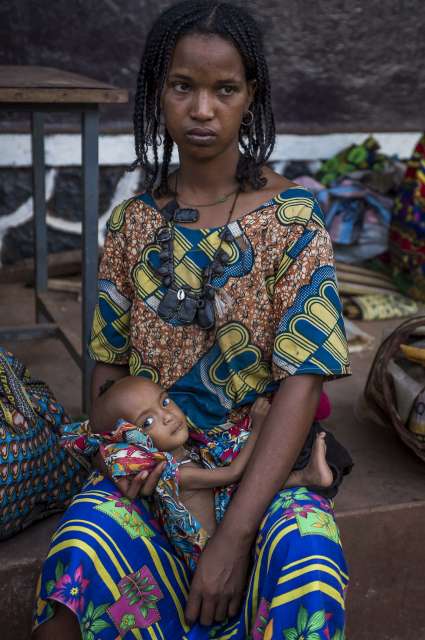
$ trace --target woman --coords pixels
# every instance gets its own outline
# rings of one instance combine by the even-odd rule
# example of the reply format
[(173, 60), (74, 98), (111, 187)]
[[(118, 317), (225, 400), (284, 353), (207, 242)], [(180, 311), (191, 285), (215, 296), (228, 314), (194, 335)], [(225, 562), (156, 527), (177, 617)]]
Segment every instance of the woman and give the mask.
[[(264, 165), (272, 150), (275, 136), (268, 72), (257, 27), (251, 17), (238, 6), (205, 2), (182, 2), (163, 13), (150, 31), (138, 79), (135, 114), (136, 160), (146, 171), (146, 193), (117, 207), (111, 216), (99, 277), (99, 295), (90, 350), (97, 363), (93, 378), (94, 396), (105, 382), (129, 374), (146, 376), (163, 385), (187, 416), (194, 435), (200, 429), (219, 440), (221, 430), (244, 415), (258, 395), (274, 393), (271, 410), (241, 485), (225, 511), (226, 500), (216, 499), (219, 527), (203, 553), (193, 577), (175, 555), (141, 499), (133, 499), (141, 486), (143, 495), (151, 493), (161, 468), (121, 489), (129, 496), (125, 500), (110, 480), (97, 474), (74, 500), (55, 535), (43, 571), (37, 605), (35, 638), (208, 638), (333, 638), (343, 638), (346, 567), (329, 501), (302, 488), (277, 493), (306, 440), (325, 379), (348, 374), (347, 351), (329, 240), (318, 205), (309, 194)], [(179, 168), (169, 176), (169, 166), (174, 143), (179, 154)], [(161, 167), (158, 160), (158, 141), (162, 134), (165, 148)]]

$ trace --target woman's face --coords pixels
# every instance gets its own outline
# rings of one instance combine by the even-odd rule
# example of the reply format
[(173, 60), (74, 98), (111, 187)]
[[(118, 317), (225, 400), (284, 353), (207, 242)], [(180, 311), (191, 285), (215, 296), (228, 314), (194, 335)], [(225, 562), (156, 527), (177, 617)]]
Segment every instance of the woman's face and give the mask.
[(243, 116), (248, 110), (253, 98), (255, 84), (246, 82), (245, 71), (241, 56), (233, 44), (218, 36), (200, 35), (188, 35), (179, 40), (175, 49), (161, 99), (162, 108), (167, 129), (179, 149), (180, 155), (203, 159), (208, 159), (221, 155), (230, 148), (238, 149), (239, 132)]

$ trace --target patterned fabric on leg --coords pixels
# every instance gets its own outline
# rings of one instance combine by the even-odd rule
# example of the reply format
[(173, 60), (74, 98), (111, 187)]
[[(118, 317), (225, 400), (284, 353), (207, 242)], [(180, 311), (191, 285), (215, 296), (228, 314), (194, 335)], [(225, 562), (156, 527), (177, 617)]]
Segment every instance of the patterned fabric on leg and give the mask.
[(269, 509), (261, 526), (256, 549), (256, 564), (251, 578), (245, 612), (247, 629), (250, 619), (254, 623), (251, 631), (253, 640), (277, 638), (284, 640), (342, 640), (344, 636), (344, 596), (348, 581), (347, 569), (337, 528), (329, 501), (302, 488), (294, 488), (278, 494)]
[(131, 503), (119, 495), (111, 482), (96, 473), (83, 491), (74, 499), (54, 537), (38, 588), (35, 618), (35, 627), (53, 616), (55, 601), (63, 603), (77, 615), (81, 626), (83, 640), (115, 640), (119, 638), (194, 640), (218, 639), (255, 640), (278, 638), (284, 640), (342, 640), (344, 636), (344, 592), (347, 581), (346, 569), (338, 534), (329, 502), (301, 488), (281, 492), (274, 500), (263, 521), (257, 541), (254, 565), (247, 595), (239, 616), (223, 624), (205, 628), (198, 624), (189, 629), (184, 623), (184, 609), (191, 577), (190, 572), (177, 557), (144, 503), (140, 501)]
[(177, 557), (144, 503), (140, 501), (131, 502), (119, 494), (111, 481), (96, 473), (91, 478), (82, 492), (75, 497), (52, 540), (50, 550), (38, 585), (35, 618), (35, 627), (49, 619), (54, 613), (54, 602), (59, 602), (70, 608), (78, 618), (84, 640), (115, 640), (119, 638), (182, 638), (186, 629), (183, 613), (189, 585), (189, 572)]

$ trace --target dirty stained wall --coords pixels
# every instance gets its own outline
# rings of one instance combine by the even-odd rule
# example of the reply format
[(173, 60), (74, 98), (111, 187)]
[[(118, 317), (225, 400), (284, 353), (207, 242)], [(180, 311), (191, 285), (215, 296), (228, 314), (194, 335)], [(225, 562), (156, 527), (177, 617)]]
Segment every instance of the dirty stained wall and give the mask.
[[(254, 12), (262, 29), (273, 89), (273, 98), (278, 131), (282, 133), (303, 133), (425, 130), (425, 32), (425, 2), (420, 0), (248, 0), (242, 3)], [(131, 132), (132, 128), (132, 101), (140, 57), (148, 29), (161, 10), (171, 4), (168, 0), (50, 0), (6, 0), (0, 3), (0, 64), (43, 65), (81, 73), (130, 90), (130, 104), (101, 107), (101, 130), (106, 134)], [(32, 254), (33, 233), (32, 226), (31, 174), (29, 166), (12, 167), (4, 165), (0, 167), (0, 264), (11, 264)], [(81, 185), (80, 168), (55, 166), (48, 171), (47, 196), (49, 251), (57, 251), (81, 246)], [(102, 166), (100, 177), (100, 214), (102, 225), (117, 198), (127, 197), (140, 188), (138, 174), (127, 174), (123, 166)], [(0, 120), (0, 150), (7, 134), (18, 135), (28, 131), (28, 117), (8, 111)], [(48, 116), (48, 133), (80, 132), (80, 124), (77, 116)]]
[[(277, 122), (280, 131), (313, 130), (324, 126), (337, 129), (385, 128), (397, 131), (397, 126), (410, 127), (415, 130), (423, 126), (425, 95), (425, 1), (417, 0), (247, 0), (243, 4), (254, 12), (262, 28), (271, 74)], [(171, 4), (168, 0), (57, 0), (53, 3), (48, 0), (11, 0), (0, 3), (0, 64), (33, 64), (57, 67), (91, 76), (133, 90), (141, 52), (148, 29), (161, 10)], [(128, 128), (131, 124), (131, 105), (109, 107), (104, 112), (103, 126)], [(8, 125), (3, 120), (2, 129)]]

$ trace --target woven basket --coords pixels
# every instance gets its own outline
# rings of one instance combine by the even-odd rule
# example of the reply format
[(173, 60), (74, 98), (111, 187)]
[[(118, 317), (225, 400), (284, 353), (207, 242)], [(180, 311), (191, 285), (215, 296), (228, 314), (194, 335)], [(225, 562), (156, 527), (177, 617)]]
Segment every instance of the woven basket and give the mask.
[(376, 412), (383, 421), (391, 424), (405, 444), (413, 450), (425, 462), (425, 443), (421, 440), (405, 426), (397, 410), (395, 395), (392, 378), (388, 371), (388, 365), (391, 359), (400, 355), (400, 344), (407, 343), (416, 329), (421, 328), (425, 329), (425, 315), (411, 318), (404, 322), (387, 337), (381, 345), (378, 350), (371, 368), (365, 388), (364, 394), (366, 402), (372, 410)]

